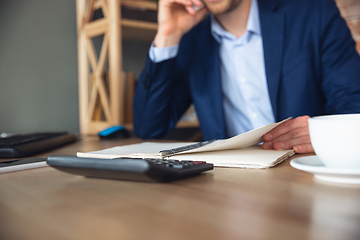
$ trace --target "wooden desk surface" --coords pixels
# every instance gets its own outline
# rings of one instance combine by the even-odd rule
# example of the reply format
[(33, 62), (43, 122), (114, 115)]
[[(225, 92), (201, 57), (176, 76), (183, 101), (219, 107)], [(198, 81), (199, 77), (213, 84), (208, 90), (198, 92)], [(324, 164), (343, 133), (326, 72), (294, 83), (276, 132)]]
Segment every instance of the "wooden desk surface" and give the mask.
[[(171, 240), (176, 239), (292, 239), (360, 239), (360, 185), (333, 184), (314, 179), (312, 174), (293, 169), (287, 161), (271, 169), (263, 170), (233, 169), (217, 168), (213, 171), (196, 177), (164, 184), (120, 181), (86, 178), (61, 172), (50, 167), (0, 174), (0, 240), (22, 239), (30, 240), (85, 239), (167, 239)], [(113, 146), (139, 142), (141, 140), (133, 139), (124, 141), (106, 142), (91, 138), (51, 152), (51, 154), (74, 154), (78, 151), (86, 151), (97, 150)], [(47, 153), (42, 156), (51, 155)]]

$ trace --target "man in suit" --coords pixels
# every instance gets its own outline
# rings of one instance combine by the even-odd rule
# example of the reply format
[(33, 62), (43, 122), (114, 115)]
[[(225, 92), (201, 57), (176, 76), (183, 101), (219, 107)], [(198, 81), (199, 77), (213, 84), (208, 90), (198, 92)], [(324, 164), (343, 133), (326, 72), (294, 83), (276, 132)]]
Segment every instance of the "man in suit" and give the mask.
[[(309, 134), (307, 118), (318, 115), (360, 112), (360, 58), (356, 51), (350, 33), (333, 0), (202, 0), (160, 0), (158, 18), (159, 28), (147, 58), (145, 67), (139, 79), (134, 101), (134, 127), (138, 136), (145, 138), (161, 138), (172, 129), (190, 104), (194, 104), (200, 124), (204, 139), (224, 139), (264, 125), (291, 117), (292, 119), (280, 125), (263, 136), (265, 149), (293, 149), (299, 153), (313, 152)], [(205, 7), (194, 11), (204, 3)]]

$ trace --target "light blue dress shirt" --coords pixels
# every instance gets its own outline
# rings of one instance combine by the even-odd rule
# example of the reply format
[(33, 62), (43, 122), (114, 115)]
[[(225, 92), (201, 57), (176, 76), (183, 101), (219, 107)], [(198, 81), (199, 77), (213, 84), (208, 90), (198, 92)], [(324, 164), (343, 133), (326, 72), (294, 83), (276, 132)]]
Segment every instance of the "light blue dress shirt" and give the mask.
[[(263, 49), (258, 6), (256, 0), (252, 0), (248, 19), (246, 32), (239, 38), (223, 29), (216, 19), (212, 15), (211, 28), (213, 37), (219, 42), (220, 46), (219, 50), (221, 66), (221, 74), (223, 97), (223, 104), (228, 138), (274, 122), (275, 120), (270, 101), (266, 78)], [(178, 45), (164, 48), (157, 48), (152, 45), (149, 54), (151, 60), (157, 63), (175, 57), (178, 51)]]

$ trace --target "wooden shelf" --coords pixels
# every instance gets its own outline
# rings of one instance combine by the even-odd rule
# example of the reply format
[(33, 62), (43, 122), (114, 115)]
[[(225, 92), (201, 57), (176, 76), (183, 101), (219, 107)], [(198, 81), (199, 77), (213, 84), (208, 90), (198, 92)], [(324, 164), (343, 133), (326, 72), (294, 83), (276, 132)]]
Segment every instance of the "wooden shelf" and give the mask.
[(144, 9), (157, 11), (158, 9), (157, 2), (153, 1), (135, 0), (122, 0), (122, 2), (121, 4), (125, 6), (129, 6), (133, 7), (140, 8)]
[[(122, 18), (121, 20), (122, 32), (122, 38), (128, 40), (134, 40), (138, 41), (151, 42), (154, 38), (158, 27), (157, 23), (151, 22), (134, 20)], [(132, 0), (122, 0), (121, 4), (124, 6), (132, 7), (146, 10), (157, 11), (157, 3), (154, 1)]]
[[(125, 125), (129, 120), (128, 113), (129, 97), (126, 91), (128, 90), (127, 77), (119, 66), (122, 66), (122, 39), (128, 39), (140, 41), (152, 41), (156, 33), (157, 28), (157, 24), (152, 22), (139, 21), (121, 18), (121, 6), (127, 6), (148, 9), (157, 11), (157, 2), (134, 0), (76, 0), (77, 15), (79, 86), (79, 101), (80, 133), (96, 133), (104, 128), (116, 125)], [(100, 54), (98, 55), (93, 42), (93, 38), (103, 36)], [(102, 14), (98, 19), (95, 13), (96, 11)]]
[[(128, 40), (135, 40), (139, 41), (150, 42), (154, 39), (157, 29), (157, 23), (152, 23), (141, 21), (132, 20), (126, 19), (122, 19), (121, 24), (122, 38)], [(99, 19), (94, 21), (90, 22), (84, 26), (85, 35), (89, 38), (92, 38), (98, 36), (103, 35), (108, 29), (109, 24), (108, 19)]]
[(154, 39), (157, 29), (158, 24), (148, 22), (132, 20), (124, 19), (121, 20), (122, 32), (122, 38), (128, 40), (133, 40), (146, 42), (150, 42)]
[[(76, 0), (77, 16), (78, 48), (79, 100), (80, 132), (91, 134), (96, 133), (108, 127), (115, 125), (124, 125), (131, 128), (131, 124), (132, 118), (129, 118), (129, 104), (133, 96), (128, 94), (129, 90), (134, 82), (134, 77), (123, 73), (122, 69), (118, 66), (122, 66), (122, 39), (150, 42), (154, 39), (157, 29), (157, 23), (130, 19), (121, 18), (121, 10), (122, 6), (140, 8), (146, 9), (150, 11), (157, 11), (157, 3), (153, 1), (135, 0)], [(103, 35), (102, 46), (98, 57), (92, 39)], [(197, 121), (192, 122), (180, 122), (176, 127), (191, 127), (199, 125)], [(95, 15), (95, 11), (99, 12), (101, 16)]]

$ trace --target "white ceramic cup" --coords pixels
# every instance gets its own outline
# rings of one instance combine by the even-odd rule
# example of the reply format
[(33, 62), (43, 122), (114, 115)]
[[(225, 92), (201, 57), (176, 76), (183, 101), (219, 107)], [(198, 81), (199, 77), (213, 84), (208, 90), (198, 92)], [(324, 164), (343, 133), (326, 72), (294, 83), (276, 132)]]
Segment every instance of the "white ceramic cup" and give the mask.
[(341, 115), (330, 115), (310, 118), (308, 121), (311, 141), (316, 154), (322, 161), (326, 167), (333, 168), (360, 169), (360, 114), (343, 114)]

